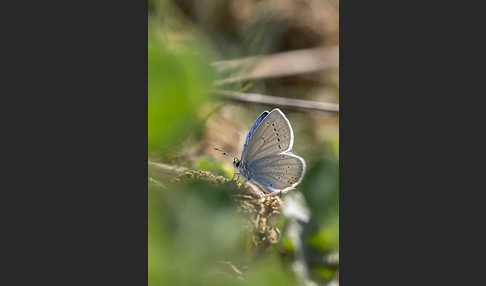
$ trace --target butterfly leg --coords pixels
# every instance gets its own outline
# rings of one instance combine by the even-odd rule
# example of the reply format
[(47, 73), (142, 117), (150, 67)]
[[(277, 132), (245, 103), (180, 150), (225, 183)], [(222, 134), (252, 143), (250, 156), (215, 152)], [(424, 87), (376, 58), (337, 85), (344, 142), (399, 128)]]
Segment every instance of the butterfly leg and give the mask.
[(240, 181), (240, 173), (235, 174), (237, 175), (236, 182), (239, 186), (241, 186)]
[(277, 190), (279, 191), (272, 192), (265, 194), (265, 197), (279, 196), (280, 199), (282, 197), (282, 193), (283, 193), (281, 190)]
[(240, 172), (239, 174), (239, 172), (236, 172), (233, 174), (232, 181), (236, 180), (235, 179), (235, 177), (237, 177), (236, 181), (238, 181), (239, 177)]

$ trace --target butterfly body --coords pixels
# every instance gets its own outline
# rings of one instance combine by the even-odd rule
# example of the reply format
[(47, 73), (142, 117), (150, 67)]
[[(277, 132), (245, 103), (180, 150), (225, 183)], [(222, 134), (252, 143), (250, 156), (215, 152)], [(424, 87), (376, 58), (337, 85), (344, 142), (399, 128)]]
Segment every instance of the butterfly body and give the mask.
[(277, 108), (270, 112), (266, 111), (260, 115), (251, 129), (247, 137), (242, 151), (241, 160), (235, 159), (232, 164), (238, 171), (237, 175), (242, 177), (246, 180), (252, 180), (271, 192), (275, 192), (279, 191), (284, 192), (292, 189), (301, 182), (305, 171), (305, 163), (304, 159), (290, 152), (292, 148), (294, 139), (293, 131), (289, 121), (281, 111)]

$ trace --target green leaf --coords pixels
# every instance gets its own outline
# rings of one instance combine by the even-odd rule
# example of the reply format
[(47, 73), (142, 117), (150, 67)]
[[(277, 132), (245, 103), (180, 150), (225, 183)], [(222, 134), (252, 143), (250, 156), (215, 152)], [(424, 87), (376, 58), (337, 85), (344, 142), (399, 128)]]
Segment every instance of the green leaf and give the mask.
[(182, 52), (169, 51), (162, 43), (149, 38), (148, 61), (148, 144), (149, 152), (160, 150), (167, 150), (179, 145), (191, 134), (195, 132), (199, 118), (198, 110), (208, 98), (209, 94), (208, 90), (212, 81), (205, 58), (203, 54), (186, 51)]

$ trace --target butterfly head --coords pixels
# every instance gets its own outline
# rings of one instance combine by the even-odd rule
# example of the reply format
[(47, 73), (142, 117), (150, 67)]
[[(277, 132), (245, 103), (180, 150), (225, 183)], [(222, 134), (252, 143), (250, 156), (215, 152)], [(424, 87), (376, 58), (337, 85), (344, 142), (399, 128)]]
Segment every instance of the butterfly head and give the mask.
[(233, 159), (233, 166), (237, 169), (239, 169), (241, 161), (237, 158), (235, 156)]
[(222, 154), (226, 156), (234, 158), (233, 159), (233, 165), (237, 170), (240, 166), (240, 162), (241, 163), (240, 159), (239, 159), (233, 154), (225, 151), (219, 148), (213, 148), (216, 150), (222, 152)]

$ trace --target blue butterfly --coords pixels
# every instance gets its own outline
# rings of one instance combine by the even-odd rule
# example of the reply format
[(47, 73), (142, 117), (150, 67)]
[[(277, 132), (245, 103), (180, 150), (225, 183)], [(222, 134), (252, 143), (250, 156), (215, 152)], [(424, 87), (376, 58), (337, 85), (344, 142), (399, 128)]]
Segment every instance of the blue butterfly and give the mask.
[(241, 155), (241, 160), (234, 157), (233, 166), (239, 171), (234, 175), (241, 176), (246, 180), (255, 182), (271, 192), (286, 192), (294, 188), (301, 182), (305, 172), (306, 166), (304, 159), (290, 152), (292, 148), (294, 139), (293, 131), (289, 121), (281, 110), (277, 108), (270, 112), (264, 111), (258, 118), (250, 130), (246, 138)]

